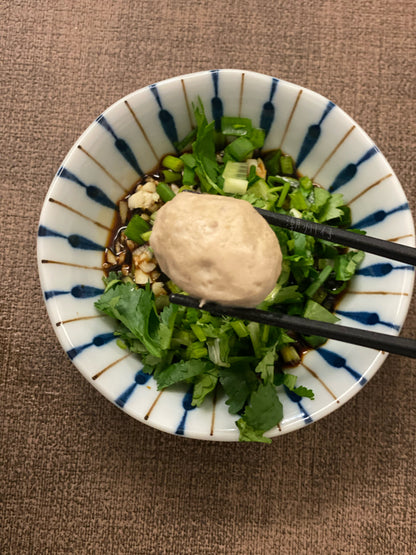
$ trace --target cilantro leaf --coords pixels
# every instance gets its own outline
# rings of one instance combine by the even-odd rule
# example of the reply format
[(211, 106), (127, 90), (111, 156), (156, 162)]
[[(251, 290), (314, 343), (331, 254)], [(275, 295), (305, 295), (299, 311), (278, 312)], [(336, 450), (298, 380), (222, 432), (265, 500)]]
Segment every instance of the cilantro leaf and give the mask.
[[(303, 316), (313, 320), (317, 320), (330, 323), (334, 323), (340, 320), (339, 318), (318, 303), (310, 299), (306, 304)], [(315, 348), (322, 344), (326, 342), (327, 338), (315, 335), (310, 335), (306, 336), (303, 336), (309, 345)]]
[(319, 214), (319, 222), (323, 222), (341, 217), (343, 215), (343, 211), (340, 207), (344, 205), (344, 199), (342, 193), (335, 193), (331, 194), (327, 201), (320, 211)]
[(207, 346), (210, 360), (215, 364), (219, 366), (223, 366), (227, 367), (230, 366), (228, 361), (228, 357), (231, 345), (230, 334), (221, 334), (220, 337), (212, 338), (207, 341)]
[(229, 368), (220, 368), (219, 372), (220, 378), (220, 382), (228, 398), (225, 404), (229, 405), (229, 411), (232, 415), (238, 413), (244, 406), (247, 400), (258, 384), (258, 380), (255, 373), (250, 368), (249, 364), (242, 361), (237, 364), (233, 365)]
[(342, 193), (332, 193), (320, 187), (315, 187), (313, 190), (313, 202), (310, 209), (320, 223), (339, 218), (342, 218), (344, 215), (345, 201)]
[(293, 392), (299, 396), (308, 398), (312, 400), (314, 400), (314, 391), (304, 386), (299, 386), (297, 387), (292, 389)]
[(267, 201), (262, 198), (257, 197), (256, 195), (250, 192), (248, 192), (241, 196), (241, 200), (245, 200), (257, 208), (262, 208), (268, 210), (270, 210), (272, 206), (270, 201)]
[(283, 416), (283, 408), (277, 394), (276, 388), (273, 383), (261, 384), (251, 395), (249, 403), (246, 407), (244, 414), (242, 418), (250, 427), (256, 430), (260, 430), (264, 432), (276, 426), (281, 420)]
[(331, 195), (327, 190), (320, 187), (315, 187), (313, 190), (313, 203), (310, 208), (314, 213), (318, 214), (322, 211), (324, 207)]
[(275, 351), (275, 345), (273, 348), (269, 349), (265, 355), (258, 364), (255, 369), (256, 373), (259, 373), (264, 383), (273, 383), (274, 373)]
[(215, 135), (215, 122), (208, 123), (205, 114), (203, 105), (199, 97), (198, 103), (194, 108), (194, 113), (197, 123), (197, 133), (195, 141), (192, 144), (193, 156), (196, 165), (194, 169), (200, 181), (201, 189), (206, 192), (210, 192), (211, 189), (220, 194), (224, 194), (222, 189), (217, 185), (217, 180), (221, 172), (218, 164), (216, 160)]
[(145, 289), (136, 287), (133, 283), (124, 283), (120, 282), (107, 289), (99, 299), (95, 303), (96, 308), (100, 311), (122, 322), (132, 333), (146, 347), (149, 352), (155, 356), (160, 356), (161, 352), (158, 335), (159, 329), (159, 319), (155, 309), (152, 291), (148, 288)]
[(159, 331), (160, 345), (163, 350), (169, 349), (173, 331), (175, 323), (176, 316), (178, 311), (178, 306), (172, 303), (165, 307), (160, 314), (160, 326)]
[(200, 406), (204, 400), (206, 396), (214, 390), (218, 382), (219, 376), (219, 372), (218, 368), (214, 368), (196, 377), (194, 384), (192, 403), (193, 406)]
[(299, 302), (303, 300), (303, 294), (298, 291), (298, 285), (292, 285), (283, 287), (278, 283), (261, 304), (260, 307), (262, 309), (272, 305), (287, 303), (295, 303)]
[(120, 322), (114, 333), (115, 336), (120, 337), (117, 341), (120, 347), (123, 348), (121, 343), (130, 351), (134, 353), (142, 354), (148, 352), (146, 346), (125, 326)]
[(277, 386), (281, 385), (285, 385), (288, 389), (292, 390), (295, 386), (297, 380), (297, 376), (289, 373), (283, 372), (279, 373), (277, 373), (274, 377), (274, 384)]
[(249, 425), (244, 419), (245, 418), (240, 418), (236, 423), (240, 431), (239, 436), (239, 442), (258, 442), (270, 444), (272, 440), (263, 436), (264, 432), (260, 430), (256, 430)]
[(214, 369), (214, 365), (210, 361), (198, 359), (190, 359), (192, 360), (182, 361), (172, 364), (165, 368), (159, 371), (155, 377), (159, 390), (170, 386), (176, 383), (190, 379)]
[(106, 290), (112, 287), (116, 284), (122, 281), (121, 278), (122, 278), (122, 274), (118, 272), (110, 271), (107, 276), (103, 277), (103, 281), (105, 285), (105, 290)]
[(360, 251), (348, 251), (347, 253), (339, 255), (335, 258), (334, 265), (335, 276), (337, 280), (342, 281), (346, 281), (350, 280), (355, 273), (358, 266), (364, 258), (364, 252)]
[(312, 390), (303, 386), (296, 386), (297, 376), (286, 372), (282, 372), (275, 375), (274, 379), (274, 383), (276, 386), (283, 385), (296, 394), (301, 397), (306, 397), (312, 400), (314, 399), (314, 394)]
[(333, 323), (339, 321), (339, 318), (318, 303), (310, 299), (306, 304), (303, 316), (308, 319), (322, 321), (322, 322)]

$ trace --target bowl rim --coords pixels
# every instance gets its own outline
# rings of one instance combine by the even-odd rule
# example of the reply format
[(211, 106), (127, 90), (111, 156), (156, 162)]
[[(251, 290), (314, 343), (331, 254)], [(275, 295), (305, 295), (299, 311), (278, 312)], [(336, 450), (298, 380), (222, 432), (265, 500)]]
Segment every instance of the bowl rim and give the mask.
[[(275, 77), (264, 73), (234, 68), (221, 68), (217, 70), (205, 70), (173, 76), (139, 88), (125, 95), (108, 106), (100, 115), (105, 115), (111, 112), (125, 101), (142, 94), (153, 85), (166, 86), (182, 79), (197, 78), (208, 75), (215, 71), (219, 71), (223, 74), (242, 74), (269, 79)], [(337, 396), (337, 403), (331, 403), (332, 409), (327, 405), (319, 410), (325, 413), (318, 417), (314, 416), (312, 424), (333, 412), (359, 392), (354, 385)], [(90, 134), (97, 124), (96, 118), (78, 137), (67, 153), (59, 166), (64, 166), (72, 157), (81, 141)], [(36, 250), (38, 272), (42, 293), (45, 293), (45, 280), (46, 268), (42, 261), (42, 249), (38, 236)], [(224, 430), (214, 437), (209, 437), (206, 432), (187, 435), (184, 437), (204, 440), (219, 441), (237, 441), (234, 437), (230, 439), (228, 431)], [(50, 184), (42, 205), (38, 225), (46, 218), (48, 209), (48, 200), (57, 185), (59, 175), (55, 174)], [(367, 382), (373, 377), (387, 358), (388, 352), (378, 351), (371, 364), (366, 370), (367, 373), (371, 369)], [(109, 397), (99, 382), (93, 382), (86, 376), (83, 364), (77, 360), (70, 360), (77, 369), (106, 399), (115, 404)], [(162, 424), (156, 424), (131, 413), (128, 406), (120, 410), (137, 420), (153, 428), (172, 434), (170, 429)], [(316, 91), (281, 78), (276, 78), (281, 82), (296, 88), (300, 88), (321, 100), (328, 101), (329, 99)], [(51, 304), (45, 301), (47, 312), (58, 341), (65, 350), (60, 333), (59, 335)], [(343, 116), (356, 126), (360, 133), (374, 145), (375, 143), (358, 123), (337, 104), (337, 108)], [(276, 437), (305, 427), (303, 423), (297, 421), (282, 432), (269, 435), (265, 433), (266, 437)], [(407, 298), (403, 300), (403, 317), (400, 330), (405, 323), (408, 313), (412, 296), (411, 291)], [(402, 190), (405, 197), (406, 195), (397, 176), (385, 156), (381, 153), (398, 185)], [(409, 216), (413, 232), (412, 242), (414, 247), (415, 242), (414, 219), (409, 207)], [(408, 289), (412, 291), (414, 286), (414, 272)]]

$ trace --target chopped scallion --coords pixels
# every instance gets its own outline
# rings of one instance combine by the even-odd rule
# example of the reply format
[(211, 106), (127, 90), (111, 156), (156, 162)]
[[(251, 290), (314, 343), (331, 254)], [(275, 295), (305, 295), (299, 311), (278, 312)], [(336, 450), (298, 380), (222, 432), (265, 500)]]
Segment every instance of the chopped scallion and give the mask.
[(182, 176), (181, 173), (175, 172), (171, 170), (165, 169), (161, 171), (163, 172), (165, 182), (169, 183), (176, 182), (180, 180)]
[(281, 192), (276, 206), (280, 209), (283, 205), (290, 190), (291, 186), (292, 185), (288, 182), (285, 182), (283, 188)]
[(246, 135), (250, 133), (252, 129), (252, 124), (251, 120), (247, 118), (235, 117), (225, 117), (225, 116), (221, 118), (221, 131), (224, 135), (237, 136), (241, 136)]
[(262, 354), (261, 350), (262, 342), (261, 344), (260, 327), (260, 323), (250, 321), (247, 325), (254, 352), (256, 357), (261, 358)]
[(249, 165), (249, 174), (248, 176), (249, 186), (253, 185), (260, 177), (258, 176), (256, 172), (257, 170), (257, 164), (255, 165)]
[(333, 269), (331, 265), (326, 265), (319, 274), (316, 280), (312, 282), (306, 290), (305, 295), (309, 297), (313, 297), (318, 290), (324, 283), (331, 273)]
[(161, 182), (157, 185), (156, 190), (157, 192), (163, 201), (163, 202), (167, 202), (175, 197), (175, 193), (172, 190), (166, 183)]
[(247, 173), (247, 164), (244, 162), (238, 162), (228, 161), (225, 166), (223, 173), (224, 183), (224, 192), (242, 195), (246, 192), (248, 186)]
[(167, 155), (163, 158), (162, 163), (162, 165), (166, 168), (171, 170), (174, 172), (180, 172), (183, 170), (184, 166), (184, 162), (179, 158), (175, 156), (171, 155)]
[(288, 183), (292, 186), (298, 186), (299, 184), (298, 180), (292, 177), (278, 176), (269, 176), (268, 179), (269, 183), (272, 185), (276, 183), (282, 184)]
[(185, 153), (180, 156), (180, 159), (183, 161), (184, 165), (194, 169), (197, 165), (197, 162), (192, 154), (188, 153)]
[(309, 177), (305, 176), (304, 176), (299, 179), (299, 183), (301, 187), (304, 191), (308, 191), (312, 190), (313, 186), (313, 182), (312, 181)]
[(207, 339), (203, 331), (202, 327), (197, 324), (191, 324), (191, 326), (190, 326), (198, 341), (203, 342)]
[(235, 332), (240, 338), (246, 337), (250, 334), (246, 326), (242, 320), (237, 320), (235, 321), (231, 321), (231, 326)]
[(246, 179), (242, 179), (230, 177), (224, 178), (224, 185), (223, 189), (225, 193), (235, 194), (242, 195), (247, 191), (248, 182)]
[(254, 149), (259, 149), (263, 147), (265, 139), (265, 133), (264, 129), (254, 128), (251, 133), (249, 138), (253, 145)]
[(191, 359), (200, 359), (208, 356), (208, 350), (202, 342), (195, 342), (188, 346), (185, 354), (186, 358)]
[(289, 156), (281, 156), (280, 159), (281, 170), (284, 175), (292, 175), (294, 171), (294, 166), (292, 158)]
[(182, 179), (183, 185), (188, 186), (192, 186), (196, 184), (195, 174), (195, 170), (189, 166), (185, 166), (183, 171), (183, 175)]
[(224, 178), (231, 177), (235, 178), (246, 179), (247, 175), (247, 162), (238, 162), (228, 161), (226, 164), (222, 174)]
[(141, 234), (141, 237), (144, 242), (148, 242), (150, 239), (150, 237), (152, 232), (151, 230)]
[(280, 160), (281, 154), (281, 150), (280, 149), (269, 152), (265, 157), (264, 161), (268, 174), (273, 176), (277, 175), (281, 173)]
[(135, 214), (131, 219), (126, 228), (124, 232), (127, 237), (135, 242), (139, 244), (143, 244), (145, 242), (142, 238), (142, 234), (150, 230), (150, 226), (139, 214)]
[(270, 326), (268, 325), (263, 325), (262, 328), (261, 340), (264, 345), (267, 344), (270, 332)]
[(300, 210), (306, 210), (309, 206), (309, 204), (305, 198), (301, 190), (297, 189), (290, 194), (290, 208), (294, 208)]
[(235, 160), (240, 162), (244, 161), (251, 156), (254, 150), (253, 144), (250, 140), (243, 136), (241, 136), (233, 141), (225, 148), (225, 152)]
[(300, 361), (300, 357), (294, 346), (290, 345), (285, 345), (280, 351), (280, 353), (284, 361), (285, 362), (289, 364), (293, 364)]

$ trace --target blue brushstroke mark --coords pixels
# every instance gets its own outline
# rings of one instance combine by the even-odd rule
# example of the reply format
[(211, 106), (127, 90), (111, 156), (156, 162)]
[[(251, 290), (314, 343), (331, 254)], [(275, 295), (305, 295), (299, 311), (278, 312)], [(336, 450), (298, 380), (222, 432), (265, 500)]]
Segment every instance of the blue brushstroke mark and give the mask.
[(193, 385), (188, 390), (183, 399), (182, 404), (184, 409), (184, 413), (175, 433), (178, 435), (184, 435), (185, 429), (186, 419), (189, 411), (193, 410), (197, 407), (192, 405), (193, 391)]
[(38, 236), (40, 237), (44, 236), (53, 237), (57, 237), (66, 239), (68, 237), (60, 233), (45, 227), (46, 226), (40, 225), (38, 229)]
[(327, 349), (322, 348), (318, 348), (317, 351), (322, 357), (326, 362), (335, 368), (342, 368), (346, 370), (360, 385), (364, 385), (368, 380), (355, 370), (348, 366), (345, 358)]
[(111, 126), (103, 114), (100, 114), (96, 120), (97, 122), (98, 123), (103, 126), (106, 131), (107, 131), (113, 136), (114, 140), (117, 140), (118, 138)]
[(69, 244), (74, 248), (86, 250), (102, 251), (106, 248), (82, 236), (76, 234), (72, 234), (67, 237)]
[(400, 330), (400, 326), (394, 324), (390, 322), (386, 322), (381, 320), (378, 314), (374, 312), (358, 311), (348, 311), (336, 310), (336, 314), (347, 317), (360, 323), (366, 325), (371, 326), (379, 324), (396, 330)]
[(360, 275), (374, 277), (383, 277), (389, 274), (393, 271), (400, 270), (407, 270), (414, 271), (413, 266), (407, 265), (395, 266), (388, 262), (383, 263), (378, 263), (368, 266), (364, 268), (359, 268), (355, 274)]
[(296, 164), (299, 166), (309, 154), (318, 141), (320, 137), (321, 133), (321, 126), (323, 122), (327, 116), (335, 106), (334, 102), (328, 101), (325, 109), (318, 123), (310, 125), (306, 134), (299, 152)]
[(174, 119), (170, 112), (163, 108), (159, 94), (156, 84), (153, 84), (149, 87), (155, 98), (160, 109), (158, 116), (163, 129), (166, 135), (175, 148), (176, 151), (175, 145), (178, 141), (178, 136), (176, 127)]
[(123, 157), (130, 165), (140, 176), (144, 175), (131, 148), (128, 144), (124, 139), (118, 137), (111, 126), (108, 122), (102, 113), (95, 121), (104, 127), (103, 128), (111, 134), (114, 140), (114, 145), (115, 147)]
[(272, 101), (276, 91), (279, 80), (273, 77), (270, 91), (269, 100), (263, 104), (259, 127), (265, 130), (266, 138), (273, 123), (275, 116), (275, 107)]
[(215, 122), (215, 129), (220, 132), (221, 128), (221, 119), (223, 115), (223, 104), (221, 99), (218, 95), (219, 70), (211, 70), (211, 74), (213, 82), (214, 90), (214, 96), (211, 100), (211, 106), (213, 118)]
[(359, 221), (355, 223), (351, 227), (359, 229), (370, 227), (379, 223), (385, 220), (389, 216), (397, 212), (406, 210), (410, 209), (408, 203), (403, 204), (398, 206), (388, 211), (383, 210), (379, 210), (365, 217)]
[(92, 346), (100, 347), (114, 340), (114, 333), (112, 332), (110, 333), (106, 333), (95, 336), (91, 342), (73, 348), (67, 351), (67, 354), (72, 361), (75, 357), (79, 354), (86, 349)]
[(123, 408), (137, 387), (138, 386), (143, 385), (147, 383), (151, 377), (150, 375), (145, 373), (140, 369), (136, 374), (134, 378), (134, 382), (114, 401), (120, 408)]
[(302, 401), (302, 397), (301, 397), (294, 392), (289, 390), (286, 385), (284, 387), (285, 391), (290, 400), (298, 405), (303, 420), (305, 424), (309, 424), (313, 422), (312, 418), (309, 414), (304, 408), (301, 402)]
[(59, 290), (52, 290), (50, 291), (45, 291), (44, 294), (45, 300), (47, 300), (54, 297), (62, 295), (65, 295), (70, 293), (69, 291)]
[(94, 185), (87, 185), (74, 174), (68, 170), (64, 167), (61, 167), (58, 171), (57, 176), (71, 181), (79, 185), (85, 189), (88, 197), (92, 200), (102, 205), (110, 208), (116, 211), (117, 207), (116, 204), (98, 187)]
[(104, 290), (95, 287), (83, 285), (78, 285), (73, 287), (70, 291), (61, 290), (57, 290), (45, 291), (44, 295), (46, 300), (60, 295), (71, 294), (75, 298), (82, 299), (86, 298), (90, 298), (101, 295)]
[(70, 245), (74, 248), (85, 250), (104, 251), (106, 248), (84, 237), (77, 234), (73, 234), (66, 236), (60, 233), (50, 229), (42, 225), (40, 225), (38, 229), (38, 237), (55, 237), (67, 239)]
[(356, 163), (351, 163), (341, 170), (330, 187), (328, 191), (333, 192), (345, 185), (348, 182), (356, 175), (359, 166), (380, 151), (378, 149), (376, 146), (372, 146)]

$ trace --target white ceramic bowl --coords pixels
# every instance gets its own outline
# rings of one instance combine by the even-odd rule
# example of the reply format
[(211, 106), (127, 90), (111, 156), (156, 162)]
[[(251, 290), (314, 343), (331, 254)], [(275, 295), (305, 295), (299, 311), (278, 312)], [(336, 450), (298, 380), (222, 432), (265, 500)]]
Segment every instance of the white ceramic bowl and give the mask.
[[(346, 113), (322, 96), (299, 86), (268, 76), (247, 71), (223, 69), (180, 76), (140, 89), (113, 104), (84, 132), (65, 158), (48, 191), (40, 218), (38, 242), (38, 260), (41, 283), (49, 316), (60, 343), (79, 371), (106, 397), (134, 418), (160, 430), (193, 438), (230, 441), (238, 440), (236, 417), (229, 414), (223, 397), (207, 399), (201, 408), (192, 408), (186, 388), (178, 387), (158, 393), (154, 380), (140, 371), (140, 360), (119, 348), (113, 336), (114, 322), (95, 311), (94, 303), (103, 289), (101, 263), (113, 220), (115, 204), (142, 174), (153, 169), (164, 154), (174, 151), (173, 142), (184, 137), (193, 126), (192, 104), (200, 95), (209, 119), (226, 115), (247, 117), (267, 131), (265, 150), (280, 147), (294, 158), (300, 171), (330, 190), (342, 192), (352, 211), (353, 223), (371, 235), (414, 246), (414, 228), (406, 197), (394, 172), (370, 138)], [(280, 396), (284, 406), (284, 418), (280, 425), (265, 435), (272, 437), (295, 430), (327, 415), (360, 391), (385, 360), (386, 353), (329, 340), (323, 347), (308, 353), (294, 372), (299, 376), (298, 383), (314, 389), (315, 401), (282, 392)], [(364, 263), (336, 312), (342, 324), (398, 335), (406, 316), (413, 288), (414, 273), (412, 267), (367, 254)]]

